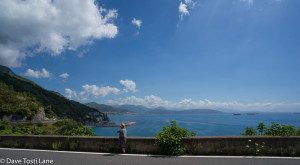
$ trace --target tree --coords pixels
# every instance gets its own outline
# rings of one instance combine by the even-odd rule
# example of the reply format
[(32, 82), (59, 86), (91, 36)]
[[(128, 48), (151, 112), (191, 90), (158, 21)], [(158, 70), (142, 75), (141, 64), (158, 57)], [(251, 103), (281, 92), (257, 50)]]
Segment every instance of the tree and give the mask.
[[(250, 127), (246, 127), (245, 129), (245, 133), (241, 133), (241, 135), (252, 136), (250, 135), (261, 135), (278, 136), (291, 136), (300, 135), (300, 128), (299, 126), (297, 130), (294, 126), (285, 125), (281, 125), (277, 123), (273, 122), (272, 121), (272, 125), (267, 127), (266, 128), (264, 123), (259, 123), (256, 130)], [(257, 132), (258, 129), (259, 134)]]
[(265, 124), (263, 123), (259, 123), (257, 127), (258, 132), (259, 130), (260, 135), (263, 135), (265, 133), (266, 129)]
[(250, 127), (246, 127), (245, 129), (245, 133), (241, 133), (241, 135), (250, 136), (257, 135), (257, 134), (256, 130)]
[(181, 146), (181, 142), (182, 138), (190, 136), (195, 136), (198, 134), (194, 131), (195, 132), (191, 132), (185, 128), (179, 128), (176, 122), (177, 121), (170, 121), (171, 125), (171, 127), (167, 125), (168, 126), (163, 126), (163, 131), (156, 133), (156, 139), (157, 137), (155, 144), (156, 145), (160, 147), (160, 152), (161, 154), (174, 155), (181, 155), (184, 153), (185, 149)]

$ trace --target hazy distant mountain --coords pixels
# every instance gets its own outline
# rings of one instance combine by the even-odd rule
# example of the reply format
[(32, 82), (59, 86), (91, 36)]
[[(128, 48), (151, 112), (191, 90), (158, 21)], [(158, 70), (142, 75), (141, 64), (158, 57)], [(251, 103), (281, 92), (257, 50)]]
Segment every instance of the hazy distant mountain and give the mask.
[(208, 114), (221, 113), (223, 112), (215, 110), (207, 109), (197, 109), (183, 110), (179, 111), (171, 110), (157, 109), (152, 111), (151, 111), (148, 113), (155, 114)]
[(117, 105), (113, 107), (115, 107), (121, 109), (127, 110), (138, 113), (144, 113), (154, 110), (141, 105)]
[(169, 110), (163, 107), (149, 108), (146, 107), (141, 105), (123, 105), (119, 106), (115, 106), (118, 107), (120, 109), (125, 109), (133, 112), (147, 114), (195, 114), (212, 113), (223, 113), (220, 111), (209, 109), (196, 109), (182, 110), (178, 111), (174, 110)]
[(99, 104), (95, 102), (91, 102), (84, 104), (92, 108), (94, 108), (100, 111), (101, 112), (108, 114), (124, 114), (133, 113), (132, 111), (125, 109), (116, 108), (108, 105), (103, 104)]

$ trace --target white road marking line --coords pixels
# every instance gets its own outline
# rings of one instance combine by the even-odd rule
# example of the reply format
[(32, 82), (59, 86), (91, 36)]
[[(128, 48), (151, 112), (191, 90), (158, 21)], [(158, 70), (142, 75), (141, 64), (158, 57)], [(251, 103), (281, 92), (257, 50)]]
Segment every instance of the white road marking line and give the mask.
[(23, 151), (42, 152), (48, 152), (61, 153), (80, 154), (99, 155), (114, 155), (127, 156), (146, 157), (168, 157), (173, 158), (171, 157), (178, 158), (221, 158), (240, 159), (295, 159), (300, 160), (300, 157), (281, 157), (263, 156), (184, 156), (173, 156), (161, 155), (143, 154), (125, 154), (111, 153), (107, 153), (89, 152), (85, 152), (67, 151), (47, 150), (30, 149), (12, 148), (0, 148), (0, 150), (12, 150)]

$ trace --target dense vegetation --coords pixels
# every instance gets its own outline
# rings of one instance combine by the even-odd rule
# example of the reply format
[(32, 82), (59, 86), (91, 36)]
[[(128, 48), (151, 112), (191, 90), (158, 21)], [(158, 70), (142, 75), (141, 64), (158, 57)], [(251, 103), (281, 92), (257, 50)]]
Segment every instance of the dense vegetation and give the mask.
[[(18, 114), (23, 117), (22, 118), (26, 116), (28, 120), (32, 120), (42, 106), (41, 104), (37, 102), (35, 97), (31, 96), (31, 94), (27, 92), (16, 92), (13, 87), (14, 86), (9, 86), (5, 84), (0, 82), (0, 109), (1, 113), (0, 114), (0, 118), (7, 114)], [(52, 110), (51, 106), (47, 106), (46, 111), (45, 109), (46, 116), (50, 118), (54, 116), (55, 115)]]
[(96, 134), (91, 130), (93, 129), (85, 127), (80, 123), (70, 119), (64, 119), (66, 120), (59, 121), (53, 124), (54, 125), (40, 123), (36, 124), (11, 124), (8, 120), (0, 121), (0, 134), (21, 135), (60, 135), (81, 136), (96, 136)]
[(272, 125), (267, 127), (266, 127), (264, 123), (259, 123), (256, 129), (250, 127), (246, 127), (244, 133), (241, 133), (241, 135), (249, 136), (256, 135), (261, 135), (278, 136), (299, 136), (300, 134), (300, 128), (299, 126), (297, 130), (294, 126), (285, 125), (281, 125), (277, 123), (273, 122), (272, 121)]
[[(87, 122), (96, 122), (96, 118), (85, 118), (89, 112), (99, 112), (95, 109), (89, 107), (78, 102), (69, 100), (64, 97), (58, 93), (53, 91), (49, 91), (41, 87), (35, 83), (31, 81), (20, 76), (15, 75), (9, 68), (0, 65), (0, 82), (4, 83), (9, 86), (12, 86), (16, 92), (25, 93), (30, 93), (31, 98), (36, 98), (36, 101), (46, 108), (45, 111), (49, 111), (49, 112), (53, 111), (58, 117), (63, 118), (70, 118), (82, 123)], [(109, 120), (105, 114), (104, 116), (104, 120)]]
[(198, 134), (194, 131), (195, 132), (191, 132), (185, 128), (181, 128), (177, 125), (176, 121), (170, 121), (171, 126), (163, 126), (163, 131), (159, 132), (156, 135), (156, 139), (157, 137), (155, 144), (160, 147), (160, 152), (161, 154), (174, 155), (180, 155), (184, 154), (185, 150), (186, 149), (181, 146), (181, 142), (182, 138), (191, 136), (195, 136)]

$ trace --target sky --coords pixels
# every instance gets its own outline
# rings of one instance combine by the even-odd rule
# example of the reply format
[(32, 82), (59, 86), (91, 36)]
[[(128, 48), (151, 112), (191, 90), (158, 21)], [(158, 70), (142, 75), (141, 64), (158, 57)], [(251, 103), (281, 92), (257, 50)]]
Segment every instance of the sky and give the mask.
[(295, 0), (142, 0), (24, 0), (2, 0), (0, 4), (0, 64), (10, 67), (16, 74), (23, 76), (35, 82), (48, 90), (57, 91), (69, 99), (84, 103), (95, 101), (102, 104), (117, 105), (128, 104), (141, 105), (152, 108), (159, 107), (181, 110), (185, 109), (208, 108), (220, 110), (300, 112), (300, 1)]

